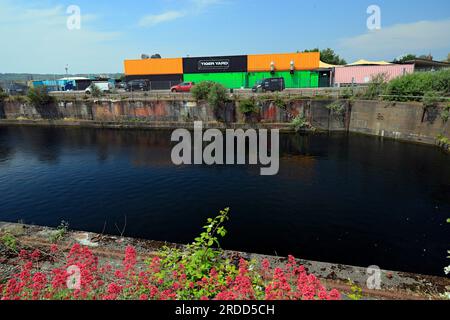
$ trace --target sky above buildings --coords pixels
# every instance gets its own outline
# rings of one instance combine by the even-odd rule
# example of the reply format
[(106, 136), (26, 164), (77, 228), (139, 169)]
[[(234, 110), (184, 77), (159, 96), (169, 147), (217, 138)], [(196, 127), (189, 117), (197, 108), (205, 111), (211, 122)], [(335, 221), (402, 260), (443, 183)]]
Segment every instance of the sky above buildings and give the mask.
[[(125, 1), (57, 0), (28, 1), (22, 0), (0, 0), (0, 73), (64, 73), (67, 64), (71, 73), (104, 73), (123, 72), (123, 60), (129, 58), (139, 58), (142, 53), (152, 54), (159, 53), (165, 57), (292, 52), (316, 47), (325, 48), (330, 47), (350, 62), (360, 59), (389, 60), (406, 53), (423, 54), (432, 54), (435, 59), (442, 60), (450, 53), (450, 1), (446, 0), (350, 0), (342, 1), (330, 0), (310, 1), (292, 0), (130, 0)], [(381, 30), (369, 30), (367, 26), (367, 8), (371, 5), (377, 5), (381, 10)], [(66, 21), (74, 15), (66, 10), (72, 5), (78, 6), (81, 12), (81, 26), (70, 31)]]

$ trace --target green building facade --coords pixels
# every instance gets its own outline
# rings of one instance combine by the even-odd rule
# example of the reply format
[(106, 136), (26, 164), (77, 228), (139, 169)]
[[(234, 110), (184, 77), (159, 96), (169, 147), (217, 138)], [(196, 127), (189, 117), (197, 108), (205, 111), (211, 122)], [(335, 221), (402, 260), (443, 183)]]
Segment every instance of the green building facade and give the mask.
[(259, 81), (268, 78), (276, 78), (281, 77), (285, 79), (286, 88), (317, 88), (319, 84), (319, 76), (317, 72), (307, 71), (296, 71), (293, 73), (286, 71), (284, 72), (274, 72), (273, 74), (270, 72), (260, 72), (248, 73), (248, 87), (252, 87)]
[(184, 74), (184, 82), (190, 82), (199, 83), (203, 81), (211, 81), (216, 82), (221, 84), (227, 88), (232, 89), (238, 89), (244, 87), (244, 88), (248, 87), (248, 82), (247, 73), (239, 72), (234, 72), (230, 73), (206, 73), (188, 74)]
[(211, 81), (219, 83), (229, 89), (252, 88), (258, 81), (268, 78), (281, 77), (285, 79), (286, 88), (318, 88), (319, 84), (319, 76), (318, 72), (312, 71), (296, 71), (292, 73), (288, 71), (278, 72), (259, 72), (245, 73), (241, 72), (227, 73), (208, 73), (186, 74), (183, 77), (185, 82), (190, 82), (199, 83), (203, 81)]

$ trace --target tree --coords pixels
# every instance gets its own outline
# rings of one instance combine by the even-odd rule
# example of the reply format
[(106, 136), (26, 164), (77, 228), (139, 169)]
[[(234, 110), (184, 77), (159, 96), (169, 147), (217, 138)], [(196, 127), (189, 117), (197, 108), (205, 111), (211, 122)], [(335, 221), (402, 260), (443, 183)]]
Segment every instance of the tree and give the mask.
[(338, 54), (337, 55), (333, 49), (329, 48), (321, 50), (318, 48), (308, 50), (304, 50), (304, 52), (320, 52), (320, 57), (322, 62), (335, 65), (346, 65), (347, 63), (345, 59), (342, 59)]
[(153, 54), (151, 57), (151, 59), (161, 59), (162, 58), (160, 54), (156, 53), (157, 54)]
[(399, 57), (393, 60), (395, 61), (392, 62), (397, 63), (402, 63), (408, 61), (417, 59), (417, 56), (414, 54), (406, 54), (404, 55)]
[(449, 52), (446, 60), (446, 62), (450, 63), (450, 54)]

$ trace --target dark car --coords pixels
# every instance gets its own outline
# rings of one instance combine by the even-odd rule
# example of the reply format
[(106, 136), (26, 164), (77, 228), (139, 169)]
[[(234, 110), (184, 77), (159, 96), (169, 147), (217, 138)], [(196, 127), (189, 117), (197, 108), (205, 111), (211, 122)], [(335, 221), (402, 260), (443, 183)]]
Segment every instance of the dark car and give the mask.
[(253, 88), (252, 89), (253, 92), (269, 92), (283, 91), (285, 88), (285, 83), (284, 78), (268, 78), (257, 82)]
[(140, 80), (132, 80), (128, 82), (127, 83), (125, 89), (127, 91), (149, 91), (150, 89), (150, 82), (147, 80), (144, 79)]

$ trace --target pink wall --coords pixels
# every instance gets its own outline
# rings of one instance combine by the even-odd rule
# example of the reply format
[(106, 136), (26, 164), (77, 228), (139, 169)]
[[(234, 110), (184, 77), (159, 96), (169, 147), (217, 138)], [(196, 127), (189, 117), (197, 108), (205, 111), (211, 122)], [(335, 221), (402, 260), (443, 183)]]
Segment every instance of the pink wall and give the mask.
[(392, 64), (394, 65), (374, 66), (360, 66), (338, 67), (335, 68), (335, 84), (348, 84), (352, 83), (359, 84), (364, 84), (369, 83), (372, 77), (382, 73), (386, 73), (389, 81), (405, 74), (414, 73), (414, 64), (400, 65)]

